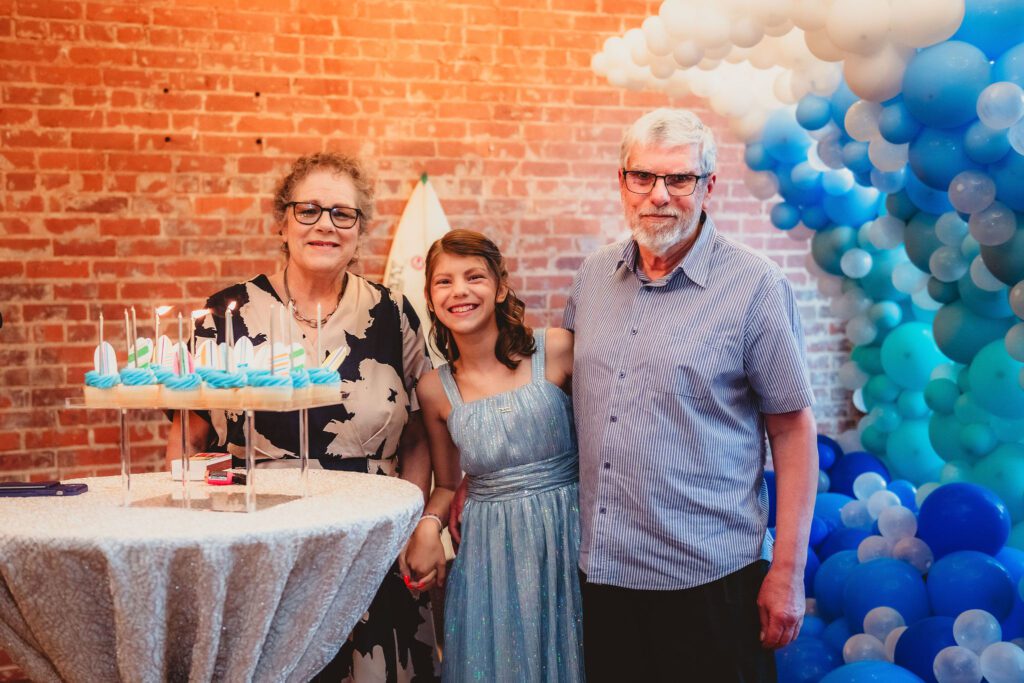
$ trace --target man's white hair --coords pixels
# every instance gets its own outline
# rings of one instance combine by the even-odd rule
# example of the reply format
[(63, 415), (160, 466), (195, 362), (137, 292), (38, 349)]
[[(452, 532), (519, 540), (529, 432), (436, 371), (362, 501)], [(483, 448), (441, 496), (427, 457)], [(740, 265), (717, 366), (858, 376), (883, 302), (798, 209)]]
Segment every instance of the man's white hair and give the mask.
[(646, 114), (637, 120), (625, 133), (620, 150), (620, 168), (625, 168), (630, 154), (634, 147), (656, 145), (660, 147), (675, 147), (696, 144), (699, 163), (699, 172), (704, 175), (714, 172), (716, 165), (717, 148), (713, 133), (693, 111), (682, 109), (660, 108)]

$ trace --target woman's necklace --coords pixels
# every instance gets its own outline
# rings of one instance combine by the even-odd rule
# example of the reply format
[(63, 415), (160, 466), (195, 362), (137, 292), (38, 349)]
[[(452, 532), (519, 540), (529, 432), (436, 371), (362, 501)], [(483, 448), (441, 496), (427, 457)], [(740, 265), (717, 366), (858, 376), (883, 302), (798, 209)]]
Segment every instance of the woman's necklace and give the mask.
[(299, 313), (297, 305), (290, 292), (287, 279), (288, 265), (286, 265), (283, 276), (285, 293), (291, 306), (293, 317), (299, 322), (311, 327), (326, 325), (328, 321), (337, 309), (345, 289), (345, 282), (344, 280), (338, 295), (338, 299), (334, 309), (323, 318), (319, 320), (304, 317)]

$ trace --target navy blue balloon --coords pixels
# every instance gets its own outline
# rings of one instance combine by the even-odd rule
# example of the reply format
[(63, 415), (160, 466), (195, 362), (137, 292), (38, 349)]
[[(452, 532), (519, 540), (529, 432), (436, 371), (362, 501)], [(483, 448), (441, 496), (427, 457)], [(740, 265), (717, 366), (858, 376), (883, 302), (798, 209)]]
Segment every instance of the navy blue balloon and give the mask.
[(965, 125), (977, 118), (976, 107), (978, 96), (989, 84), (991, 65), (984, 52), (968, 42), (947, 41), (921, 50), (910, 60), (903, 78), (903, 100), (907, 108), (916, 119), (925, 125), (940, 128), (950, 128)]
[[(846, 582), (854, 568), (859, 564), (855, 550), (843, 550), (829, 557), (822, 562), (816, 573), (813, 585), (813, 591), (806, 594), (815, 598), (818, 612), (825, 620), (832, 620), (841, 617), (843, 613), (843, 593)], [(844, 640), (838, 644), (841, 651)]]
[(975, 484), (964, 482), (955, 482), (940, 486), (925, 499), (920, 508), (917, 536), (929, 545), (936, 560), (956, 551), (973, 550), (992, 555), (998, 552), (1005, 544), (1010, 532), (1010, 516), (1006, 505), (991, 490)]
[(831, 108), (830, 101), (826, 98), (813, 94), (807, 94), (799, 101), (796, 111), (796, 119), (801, 126), (809, 131), (821, 128), (829, 123), (831, 116)]
[(907, 620), (910, 625), (902, 634), (896, 644), (894, 660), (897, 665), (909, 670), (928, 683), (937, 683), (933, 671), (934, 658), (943, 648), (956, 645), (953, 635), (954, 618), (946, 616), (927, 617), (913, 624)]
[(922, 683), (922, 679), (912, 673), (893, 664), (885, 661), (866, 660), (848, 664), (836, 669), (821, 679), (820, 683)]
[(820, 561), (814, 550), (809, 548), (807, 551), (807, 558), (805, 566), (804, 579), (805, 595), (810, 594), (813, 589), (814, 581), (816, 574), (820, 567)]
[(843, 590), (843, 605), (844, 615), (850, 625), (862, 625), (865, 615), (874, 607), (889, 606), (899, 612), (906, 623), (911, 624), (929, 615), (928, 593), (920, 572), (908, 563), (890, 558), (878, 558), (858, 565), (851, 570)]
[(776, 652), (775, 657), (778, 680), (787, 683), (818, 683), (826, 674), (842, 664), (842, 659), (828, 645), (816, 638), (807, 638), (801, 637), (792, 643)]
[(932, 612), (938, 615), (956, 617), (966, 610), (979, 609), (987, 611), (1000, 621), (1009, 615), (1016, 592), (1015, 586), (1007, 569), (992, 556), (978, 551), (966, 550), (950, 553), (937, 560), (929, 570), (927, 585)]
[[(1010, 614), (1001, 621), (1004, 641), (1008, 641), (1024, 636), (1024, 599), (1017, 590), (1016, 592)], [(1009, 572), (1014, 586), (1019, 586), (1024, 577), (1024, 550), (1005, 546), (995, 557)]]
[(968, 0), (966, 4), (965, 15), (959, 28), (951, 40), (968, 42), (981, 48), (990, 59), (996, 59), (1011, 47), (1024, 41), (1024, 5), (1017, 0)]
[(918, 509), (916, 502), (916, 488), (912, 483), (906, 480), (898, 479), (888, 483), (887, 490), (897, 495), (902, 505), (907, 508), (916, 513)]
[(839, 457), (843, 456), (843, 450), (839, 443), (827, 436), (822, 434), (817, 434), (817, 447), (819, 462), (819, 469), (824, 470), (829, 470)]
[(1008, 81), (1015, 83), (1020, 86), (1024, 87), (1024, 40), (1017, 45), (1004, 52), (996, 61), (993, 67), (992, 76), (993, 82)]
[(923, 183), (915, 174), (911, 173), (906, 176), (906, 184), (904, 189), (912, 203), (922, 211), (937, 215), (953, 210), (952, 205), (949, 201), (947, 192), (932, 188)]
[(921, 125), (910, 113), (901, 99), (884, 107), (879, 118), (879, 129), (883, 138), (894, 144), (903, 144), (911, 142), (917, 136), (921, 129)]
[(832, 492), (842, 493), (853, 497), (853, 484), (857, 476), (866, 472), (878, 472), (887, 482), (892, 479), (887, 468), (875, 455), (861, 451), (857, 451), (846, 454), (835, 463), (829, 472)]
[(851, 495), (829, 492), (817, 494), (814, 505), (814, 517), (826, 524), (829, 533), (834, 530), (844, 526), (842, 522), (840, 512), (842, 507), (855, 499)]
[(980, 166), (970, 159), (966, 153), (964, 139), (967, 129), (963, 127), (946, 129), (934, 128), (925, 128), (909, 146), (909, 164), (914, 174), (927, 185), (937, 190), (947, 191), (952, 180), (958, 174), (966, 170), (979, 170)]
[(747, 145), (744, 154), (744, 160), (748, 167), (756, 171), (766, 171), (774, 169), (776, 165), (776, 160), (765, 152), (764, 145), (760, 142), (755, 142)]
[(964, 136), (964, 151), (968, 158), (979, 164), (992, 164), (1004, 158), (1010, 152), (1011, 147), (1006, 130), (997, 130), (990, 128), (980, 121), (978, 121), (968, 126)]
[(820, 517), (814, 516), (812, 518), (809, 535), (809, 545), (812, 549), (817, 546), (827, 537), (830, 532), (828, 524)]
[(793, 111), (788, 109), (779, 109), (769, 115), (764, 127), (761, 141), (767, 154), (779, 162), (789, 164), (795, 164), (807, 160), (807, 150), (811, 144), (811, 139), (803, 128), (797, 122)]
[(776, 509), (777, 505), (776, 484), (775, 472), (766, 470), (764, 473), (764, 480), (766, 488), (769, 508), (767, 526), (771, 528), (776, 527)]
[(850, 528), (844, 527), (832, 531), (820, 545), (816, 551), (820, 559), (824, 560), (839, 552), (847, 550), (856, 550), (862, 541), (866, 538), (871, 535), (870, 530), (863, 528)]
[(995, 182), (997, 199), (1016, 211), (1024, 211), (1024, 156), (1012, 152), (991, 165), (988, 170), (991, 179)]

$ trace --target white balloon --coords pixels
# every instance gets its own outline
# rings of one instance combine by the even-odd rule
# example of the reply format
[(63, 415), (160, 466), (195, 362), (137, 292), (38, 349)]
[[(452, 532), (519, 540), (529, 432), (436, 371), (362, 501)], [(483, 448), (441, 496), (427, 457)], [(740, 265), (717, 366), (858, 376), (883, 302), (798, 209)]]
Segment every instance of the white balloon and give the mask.
[(878, 558), (882, 558), (891, 557), (893, 543), (894, 542), (879, 535), (871, 535), (862, 540), (858, 546), (857, 553), (858, 561), (862, 564)]
[(684, 71), (677, 70), (668, 80), (665, 86), (665, 90), (668, 95), (673, 98), (685, 98), (692, 93), (687, 75)]
[(591, 70), (600, 76), (607, 76), (608, 70), (610, 66), (610, 59), (607, 53), (603, 52), (592, 54), (591, 61)]
[(872, 609), (867, 612), (864, 618), (863, 624), (864, 632), (874, 637), (883, 643), (894, 629), (905, 626), (905, 621), (902, 615), (894, 608), (887, 606), (880, 606)]
[(907, 630), (908, 626), (899, 626), (891, 631), (885, 639), (885, 647), (887, 660), (891, 662), (894, 660), (894, 654), (896, 646), (903, 632)]
[(806, 31), (804, 37), (808, 50), (817, 58), (825, 62), (840, 62), (846, 57), (846, 53), (834, 44), (828, 33), (824, 28), (814, 30)]
[(836, 46), (844, 51), (867, 56), (878, 52), (887, 39), (890, 27), (890, 8), (888, 0), (836, 0), (829, 13), (826, 27), (829, 37)]
[(711, 58), (706, 56), (697, 64), (697, 68), (708, 72), (717, 70), (723, 60)]
[(672, 38), (679, 39), (691, 37), (697, 29), (694, 25), (691, 7), (683, 0), (664, 0), (659, 10), (659, 14), (667, 31)]
[(935, 226), (935, 233), (937, 238), (945, 245), (959, 247), (968, 233), (968, 224), (955, 212), (951, 211), (943, 214), (937, 219)]
[(895, 542), (905, 538), (913, 537), (916, 533), (917, 527), (917, 519), (914, 513), (905, 507), (899, 506), (894, 506), (883, 509), (878, 518), (879, 532), (884, 536), (891, 539)]
[(960, 279), (968, 271), (968, 264), (958, 248), (946, 245), (938, 248), (929, 258), (929, 269), (935, 278), (943, 282), (951, 283)]
[[(845, 361), (838, 371), (838, 379), (840, 386), (851, 391), (861, 388), (865, 385), (870, 377), (866, 372), (865, 374), (856, 363), (852, 361)], [(859, 476), (864, 476), (868, 473), (866, 473)]]
[(819, 96), (828, 97), (835, 91), (842, 79), (842, 69), (841, 64), (815, 60), (815, 63), (807, 69), (807, 76), (811, 92)]
[(794, 94), (792, 86), (792, 72), (788, 71), (782, 71), (776, 77), (773, 84), (773, 92), (780, 102), (787, 104), (795, 104), (799, 98)]
[(1004, 342), (1007, 351), (1011, 357), (1020, 362), (1024, 362), (1024, 322), (1014, 324), (1006, 334)]
[(846, 527), (861, 527), (870, 523), (871, 519), (867, 510), (867, 506), (865, 501), (854, 500), (847, 503), (840, 509), (840, 513), (841, 519)]
[(936, 300), (929, 294), (927, 286), (911, 294), (911, 299), (913, 304), (924, 311), (937, 311), (944, 305)]
[(971, 215), (968, 224), (970, 234), (980, 244), (988, 246), (997, 246), (1006, 242), (1013, 236), (1017, 226), (1016, 217), (1014, 211), (1001, 202), (994, 201), (987, 208)]
[(1019, 154), (1024, 156), (1024, 119), (1023, 119), (1010, 127), (1008, 131), (1008, 139), (1013, 150)]
[(735, 45), (744, 48), (750, 48), (758, 44), (764, 36), (764, 30), (760, 23), (750, 16), (744, 16), (738, 18), (734, 21), (730, 30), (730, 40)]
[(630, 56), (634, 64), (641, 66), (647, 66), (650, 62), (651, 55), (648, 50), (645, 37), (643, 31), (637, 27), (629, 30), (624, 34), (623, 39), (629, 51)]
[(959, 27), (965, 14), (965, 0), (897, 0), (892, 3), (892, 38), (904, 45), (912, 47), (926, 47), (943, 41), (951, 37)]
[(805, 242), (813, 237), (815, 231), (808, 228), (802, 224), (799, 224), (786, 232), (785, 230), (786, 237), (795, 242)]
[(776, 37), (780, 37), (784, 36), (790, 32), (794, 25), (792, 21), (787, 19), (786, 21), (775, 24), (765, 24), (764, 29), (766, 36)]
[(963, 612), (956, 618), (953, 627), (953, 635), (957, 644), (980, 655), (989, 645), (1002, 641), (1002, 629), (1000, 624), (993, 615), (982, 609), (971, 609)]
[(892, 279), (893, 285), (897, 290), (907, 294), (913, 294), (921, 290), (926, 287), (929, 279), (929, 274), (919, 270), (913, 263), (908, 261), (896, 265), (892, 272)]
[(732, 46), (728, 41), (718, 46), (705, 49), (705, 58), (713, 59), (721, 61), (732, 51)]
[(706, 49), (719, 46), (729, 42), (730, 27), (727, 17), (718, 9), (712, 5), (702, 4), (696, 12), (692, 12), (692, 20), (699, 29), (694, 33), (694, 37), (700, 45)]
[(792, 19), (797, 26), (805, 31), (810, 31), (824, 28), (828, 19), (830, 7), (830, 2), (826, 0), (792, 0)]
[(1024, 117), (1024, 90), (1014, 82), (1004, 81), (991, 84), (984, 89), (978, 97), (976, 108), (979, 119), (988, 127), (997, 130), (1003, 130), (1011, 127)]
[(986, 173), (969, 170), (957, 174), (950, 183), (948, 190), (949, 199), (954, 208), (963, 213), (973, 214), (989, 207), (995, 199), (996, 193), (996, 187), (994, 182)]
[(849, 250), (843, 254), (840, 264), (841, 269), (846, 276), (856, 280), (865, 277), (871, 270), (873, 263), (872, 257), (867, 251), (857, 248)]
[(879, 120), (882, 110), (881, 104), (864, 100), (859, 100), (848, 109), (845, 116), (844, 124), (849, 136), (858, 141), (867, 142), (879, 136)]
[(755, 171), (747, 171), (744, 176), (745, 185), (754, 197), (763, 200), (769, 199), (777, 193), (778, 187), (778, 180), (776, 175), (768, 171), (759, 172)]
[(782, 25), (789, 23), (793, 10), (793, 4), (792, 0), (761, 0), (751, 5), (758, 20), (763, 26), (776, 28)]
[(1024, 680), (1024, 650), (1010, 642), (1001, 642), (990, 645), (981, 653), (981, 665), (982, 673), (989, 683), (1019, 683)]
[(653, 57), (650, 63), (650, 68), (652, 76), (657, 79), (666, 80), (670, 78), (677, 70), (677, 65), (673, 57), (669, 56)]
[(842, 145), (840, 141), (840, 133), (837, 131), (834, 132), (819, 140), (817, 144), (817, 153), (823, 164), (829, 168), (840, 171), (845, 170), (842, 154)]
[(844, 62), (843, 74), (851, 90), (862, 99), (878, 102), (884, 102), (902, 92), (902, 83), (905, 70), (914, 53), (913, 49), (893, 46), (892, 44), (886, 44), (877, 52), (869, 56), (857, 55), (849, 55)]
[(667, 56), (671, 54), (673, 42), (670, 38), (663, 19), (659, 16), (651, 16), (644, 20), (641, 29), (644, 35), (648, 51), (655, 56)]
[(686, 69), (696, 66), (703, 58), (703, 48), (694, 41), (689, 39), (677, 42), (673, 49), (672, 55), (678, 65), (682, 68)]
[(982, 676), (981, 664), (979, 656), (967, 648), (956, 646), (948, 646), (939, 651), (933, 661), (933, 671), (937, 683), (980, 683)]
[(868, 156), (874, 166), (879, 170), (885, 172), (896, 172), (903, 168), (908, 162), (909, 144), (894, 144), (879, 136), (870, 140), (868, 148)]
[(847, 664), (860, 661), (873, 660), (886, 661), (886, 652), (884, 644), (873, 636), (863, 633), (859, 633), (850, 637), (843, 646), (843, 659)]
[(887, 508), (901, 506), (900, 498), (893, 492), (886, 490), (877, 491), (871, 495), (867, 502), (868, 511), (872, 519), (877, 519), (882, 511)]
[(878, 327), (864, 315), (857, 315), (847, 323), (845, 331), (847, 337), (853, 345), (857, 346), (870, 344), (875, 341), (878, 335)]
[(1017, 316), (1020, 319), (1024, 320), (1024, 281), (1019, 282), (1011, 289), (1009, 299), (1011, 308)]
[(892, 556), (896, 559), (904, 561), (910, 564), (923, 574), (929, 570), (934, 560), (934, 556), (930, 548), (925, 542), (918, 538), (914, 537), (907, 537), (899, 540), (893, 545)]
[(984, 262), (980, 254), (971, 262), (970, 271), (972, 281), (982, 290), (993, 292), (997, 292), (1005, 289), (1006, 285), (992, 274)]

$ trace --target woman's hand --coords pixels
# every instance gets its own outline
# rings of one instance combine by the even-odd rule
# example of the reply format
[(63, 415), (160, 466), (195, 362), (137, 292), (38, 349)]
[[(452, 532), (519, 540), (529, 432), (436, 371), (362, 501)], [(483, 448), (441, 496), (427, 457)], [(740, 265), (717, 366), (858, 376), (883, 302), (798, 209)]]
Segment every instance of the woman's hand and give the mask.
[(443, 546), (440, 539), (440, 534), (436, 524), (425, 517), (418, 525), (405, 549), (399, 559), (399, 563), (408, 587), (413, 594), (428, 590), (435, 584), (443, 588), (446, 575), (446, 560)]

